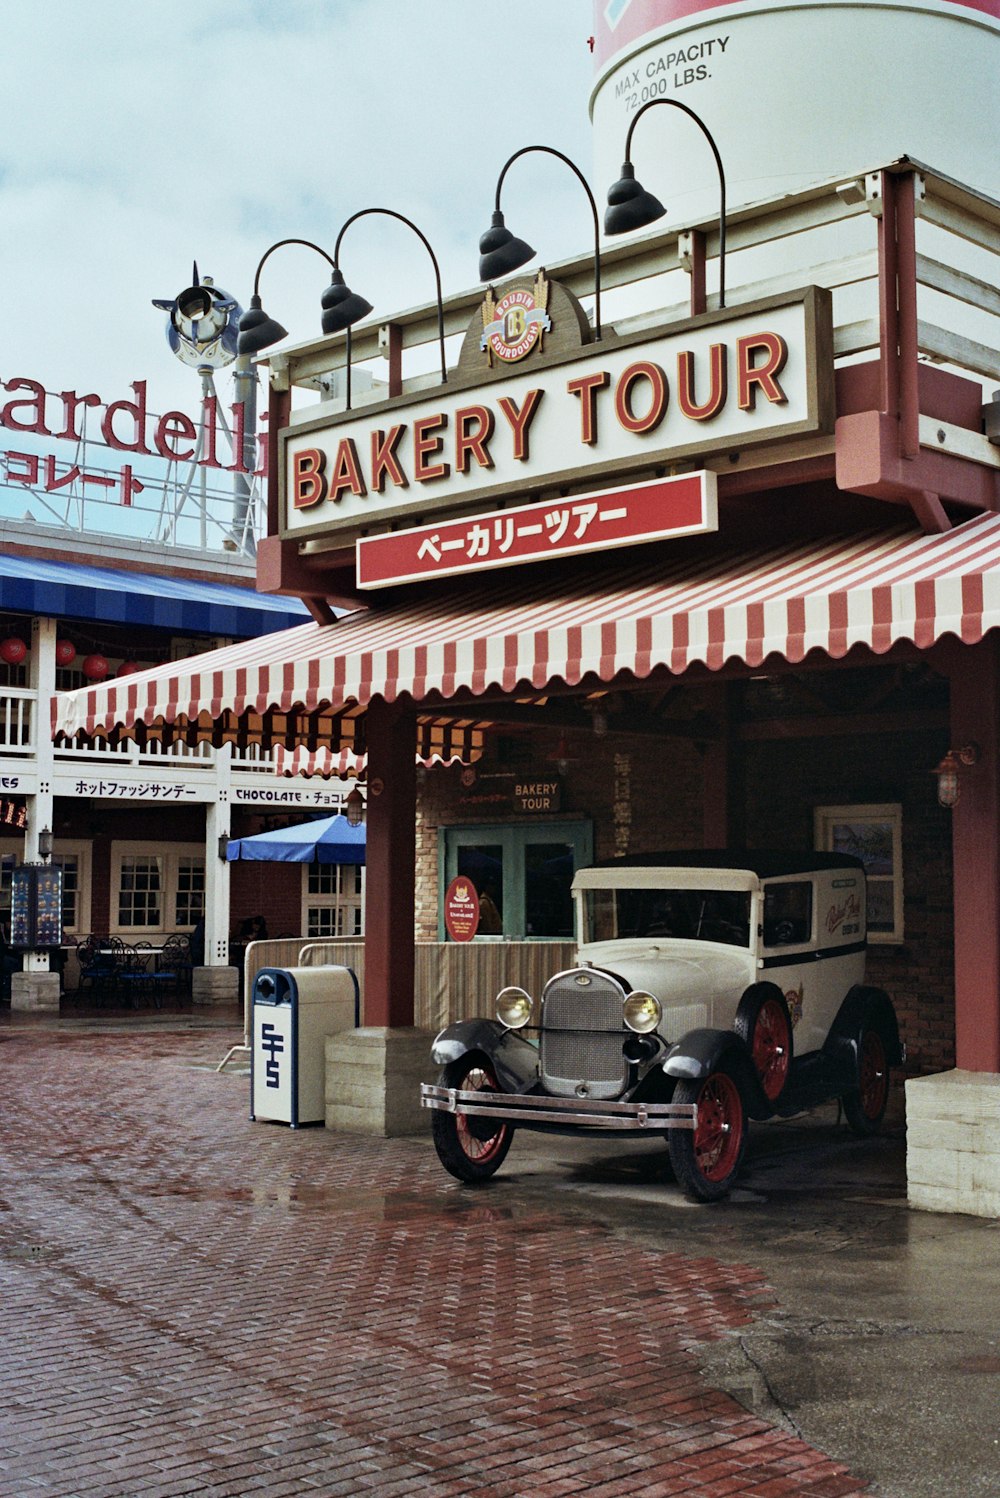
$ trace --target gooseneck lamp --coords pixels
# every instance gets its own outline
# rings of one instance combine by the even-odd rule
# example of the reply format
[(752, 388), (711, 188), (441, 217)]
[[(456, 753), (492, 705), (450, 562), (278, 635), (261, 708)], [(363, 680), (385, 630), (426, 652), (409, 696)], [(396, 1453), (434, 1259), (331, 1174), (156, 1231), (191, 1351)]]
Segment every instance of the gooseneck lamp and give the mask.
[(714, 138), (698, 114), (686, 105), (675, 99), (656, 98), (650, 100), (641, 107), (630, 122), (625, 143), (625, 156), (620, 179), (609, 189), (604, 221), (605, 232), (610, 236), (620, 235), (646, 226), (664, 216), (667, 211), (657, 198), (646, 190), (636, 178), (631, 158), (632, 137), (639, 121), (650, 108), (661, 104), (680, 109), (698, 125), (710, 145), (717, 165), (720, 187), (719, 240), (719, 307), (725, 307), (726, 197), (725, 175), (722, 160)]
[(326, 251), (311, 241), (297, 238), (286, 238), (271, 245), (259, 261), (254, 278), (254, 288), (249, 307), (240, 318), (237, 345), (237, 355), (255, 354), (287, 337), (287, 330), (264, 311), (259, 291), (261, 273), (268, 258), (280, 247), (295, 244), (309, 248), (321, 255), (335, 271), (334, 262)]
[(351, 408), (351, 345), (350, 330), (354, 324), (373, 311), (373, 305), (346, 285), (340, 267), (340, 250), (345, 233), (357, 220), (370, 215), (388, 216), (404, 224), (414, 232), (424, 245), (430, 257), (434, 271), (438, 322), (438, 336), (442, 384), (447, 382), (443, 302), (439, 263), (430, 242), (416, 224), (406, 216), (394, 210), (380, 207), (369, 207), (355, 213), (345, 221), (338, 233), (335, 244), (333, 260), (334, 270), (331, 284), (323, 294), (322, 329), (328, 334), (346, 330), (348, 335), (347, 344), (347, 376), (346, 405)]
[(575, 174), (585, 190), (592, 212), (594, 228), (595, 302), (595, 339), (601, 340), (601, 288), (600, 227), (597, 205), (587, 180), (572, 159), (557, 149), (542, 145), (531, 145), (519, 149), (505, 163), (497, 180), (494, 210), (490, 227), (480, 238), (479, 278), (483, 283), (493, 282), (517, 270), (534, 258), (537, 252), (522, 239), (515, 237), (506, 226), (500, 204), (502, 187), (506, 174), (515, 161), (526, 154), (538, 152), (553, 156), (565, 163)]

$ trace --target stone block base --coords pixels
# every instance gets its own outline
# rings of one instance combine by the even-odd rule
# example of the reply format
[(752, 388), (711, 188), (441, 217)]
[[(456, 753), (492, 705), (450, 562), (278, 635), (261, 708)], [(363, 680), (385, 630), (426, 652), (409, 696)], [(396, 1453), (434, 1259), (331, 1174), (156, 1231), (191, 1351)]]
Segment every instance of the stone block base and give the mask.
[(437, 1069), (430, 1056), (432, 1032), (414, 1029), (359, 1028), (326, 1038), (326, 1128), (389, 1138), (430, 1132), (430, 1113), (420, 1107), (420, 1082), (435, 1080)]
[(218, 967), (194, 967), (192, 975), (192, 1002), (196, 1005), (223, 1005), (230, 1006), (237, 1003), (239, 996), (239, 970), (234, 966), (220, 966)]
[(48, 1012), (58, 1014), (60, 1009), (60, 981), (58, 973), (43, 971), (12, 972), (11, 979), (11, 1011)]
[(907, 1122), (907, 1176), (909, 1205), (915, 1208), (1000, 1218), (1000, 1075), (956, 1070), (906, 1081)]

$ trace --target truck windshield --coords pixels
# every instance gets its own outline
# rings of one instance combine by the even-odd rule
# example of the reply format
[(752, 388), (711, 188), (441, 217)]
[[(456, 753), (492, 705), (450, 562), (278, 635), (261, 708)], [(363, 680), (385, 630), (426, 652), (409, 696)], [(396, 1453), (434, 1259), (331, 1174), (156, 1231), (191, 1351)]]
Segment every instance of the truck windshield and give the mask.
[(616, 889), (584, 891), (584, 929), (581, 940), (588, 942), (625, 938), (664, 937), (674, 939), (708, 941), (746, 947), (750, 939), (750, 892), (680, 889)]

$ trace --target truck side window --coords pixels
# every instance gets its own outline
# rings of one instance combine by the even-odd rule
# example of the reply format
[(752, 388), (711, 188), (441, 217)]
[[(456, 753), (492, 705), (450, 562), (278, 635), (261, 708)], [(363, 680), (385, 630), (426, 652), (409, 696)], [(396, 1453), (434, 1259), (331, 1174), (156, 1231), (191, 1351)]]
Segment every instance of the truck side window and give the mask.
[(768, 947), (790, 946), (807, 942), (811, 939), (812, 923), (812, 885), (810, 881), (793, 882), (765, 886), (764, 899), (764, 945)]

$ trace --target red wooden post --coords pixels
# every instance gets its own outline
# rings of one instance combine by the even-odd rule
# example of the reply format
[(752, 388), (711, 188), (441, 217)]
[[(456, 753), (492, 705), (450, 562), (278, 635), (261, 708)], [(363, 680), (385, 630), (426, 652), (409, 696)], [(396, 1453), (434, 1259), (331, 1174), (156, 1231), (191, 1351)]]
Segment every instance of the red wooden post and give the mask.
[(954, 890), (956, 1065), (961, 1070), (1000, 1073), (1000, 778), (998, 774), (998, 746), (1000, 742), (1000, 653), (995, 634), (973, 647), (952, 646), (948, 651), (951, 683), (951, 748), (958, 751), (972, 742), (979, 747), (978, 763), (960, 770), (960, 797), (952, 812)]
[(415, 794), (415, 714), (412, 705), (375, 698), (367, 709), (368, 796), (367, 809), (365, 969), (364, 1020), (367, 1027), (386, 1028), (413, 1027), (414, 1018)]

